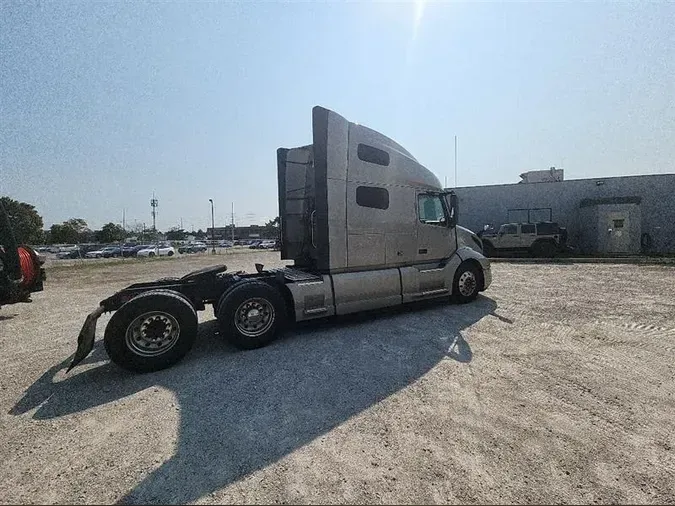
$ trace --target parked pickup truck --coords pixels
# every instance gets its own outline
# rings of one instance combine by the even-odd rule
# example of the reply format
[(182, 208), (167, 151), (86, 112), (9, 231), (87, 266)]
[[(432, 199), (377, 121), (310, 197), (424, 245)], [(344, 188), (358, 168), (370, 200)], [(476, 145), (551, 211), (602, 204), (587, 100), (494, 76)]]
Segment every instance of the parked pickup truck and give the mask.
[(104, 312), (114, 312), (105, 329), (104, 346), (113, 363), (134, 371), (154, 371), (174, 364), (190, 350), (197, 336), (197, 311), (212, 305), (222, 334), (242, 349), (258, 348), (271, 342), (285, 324), (437, 298), (453, 298), (459, 302), (470, 302), (491, 284), (490, 262), (480, 252), (480, 240), (469, 232), (457, 233), (458, 208), (456, 194), (444, 190), (436, 176), (417, 161), (405, 148), (378, 132), (346, 120), (334, 112), (318, 106), (313, 108), (313, 142), (307, 146), (277, 149), (277, 166), (282, 259), (294, 261), (292, 266), (268, 270), (256, 263), (256, 273), (227, 273), (224, 264), (192, 272), (180, 278), (166, 278), (152, 282), (134, 284), (101, 301), (99, 307), (88, 316), (79, 335), (77, 349), (69, 370), (83, 360), (93, 348), (96, 322)]

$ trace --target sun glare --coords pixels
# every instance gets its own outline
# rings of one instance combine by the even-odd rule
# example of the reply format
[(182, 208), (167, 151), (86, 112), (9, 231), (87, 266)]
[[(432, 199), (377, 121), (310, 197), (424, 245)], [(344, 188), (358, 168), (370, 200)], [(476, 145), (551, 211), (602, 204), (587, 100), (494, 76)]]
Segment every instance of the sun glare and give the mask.
[(426, 0), (416, 0), (415, 3), (414, 24), (413, 27), (413, 41), (417, 36), (418, 32), (421, 21), (423, 16)]

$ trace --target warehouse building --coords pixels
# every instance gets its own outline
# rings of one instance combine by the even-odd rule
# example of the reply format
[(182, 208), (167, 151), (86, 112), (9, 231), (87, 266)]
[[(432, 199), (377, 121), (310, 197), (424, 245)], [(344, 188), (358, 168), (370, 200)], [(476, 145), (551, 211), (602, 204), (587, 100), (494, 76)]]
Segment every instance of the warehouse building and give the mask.
[[(234, 230), (234, 240), (245, 239), (277, 239), (278, 235), (278, 230), (274, 228), (270, 228), (257, 225), (252, 225), (248, 226), (236, 226)], [(219, 240), (221, 239), (225, 240), (233, 238), (231, 226), (226, 226), (224, 227), (207, 228), (207, 235), (209, 238), (214, 237)]]
[(520, 183), (456, 188), (459, 201), (460, 224), (476, 232), (488, 226), (498, 228), (503, 223), (550, 221), (557, 222), (568, 229), (568, 243), (583, 254), (637, 254), (642, 253), (675, 254), (675, 174), (668, 174), (565, 180), (561, 170), (552, 168), (547, 171), (534, 171), (522, 174)]

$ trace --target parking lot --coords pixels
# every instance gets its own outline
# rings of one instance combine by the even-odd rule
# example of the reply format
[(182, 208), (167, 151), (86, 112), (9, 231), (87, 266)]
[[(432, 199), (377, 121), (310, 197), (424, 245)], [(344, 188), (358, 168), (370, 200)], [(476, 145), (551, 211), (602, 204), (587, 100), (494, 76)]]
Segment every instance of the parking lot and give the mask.
[(270, 267), (281, 265), (278, 252), (247, 251), (239, 254), (203, 255), (164, 259), (49, 263), (45, 292), (34, 294), (34, 303), (0, 308), (0, 502), (5, 503), (308, 503), (551, 503), (675, 503), (675, 267), (599, 264), (493, 264), (493, 285), (469, 306), (437, 303), (297, 325), (269, 347), (245, 352), (235, 350), (219, 337), (211, 309), (201, 312), (198, 344), (182, 362), (168, 370), (142, 375), (127, 373), (108, 362), (101, 341), (108, 314), (100, 319), (95, 350), (82, 366), (65, 375), (83, 319), (104, 298), (130, 283), (183, 274), (214, 263), (227, 262), (230, 271), (253, 270), (254, 261)]

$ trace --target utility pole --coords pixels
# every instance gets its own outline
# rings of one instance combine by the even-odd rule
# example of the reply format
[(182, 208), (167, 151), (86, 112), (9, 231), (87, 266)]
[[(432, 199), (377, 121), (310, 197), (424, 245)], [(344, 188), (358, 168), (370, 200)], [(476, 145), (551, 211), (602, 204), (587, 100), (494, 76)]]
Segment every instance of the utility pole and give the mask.
[(123, 207), (123, 218), (122, 223), (123, 229), (126, 233), (126, 227), (125, 214), (125, 210)]
[(158, 206), (158, 199), (155, 198), (155, 194), (153, 191), (153, 196), (151, 200), (151, 211), (153, 222), (153, 233), (157, 232), (156, 231), (156, 209)]
[(454, 160), (455, 164), (454, 181), (454, 187), (457, 188), (457, 137), (455, 134), (454, 141), (455, 153)]
[(215, 231), (214, 210), (214, 206), (213, 199), (208, 199), (211, 204), (212, 224), (212, 235), (211, 233), (212, 239), (212, 254), (216, 254), (215, 245)]
[(234, 244), (235, 236), (235, 231), (234, 212), (234, 204), (232, 201), (231, 221), (231, 237)]

